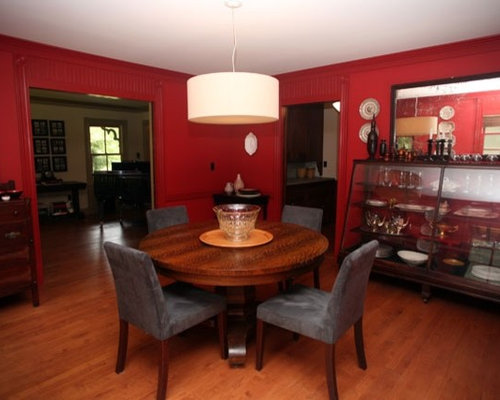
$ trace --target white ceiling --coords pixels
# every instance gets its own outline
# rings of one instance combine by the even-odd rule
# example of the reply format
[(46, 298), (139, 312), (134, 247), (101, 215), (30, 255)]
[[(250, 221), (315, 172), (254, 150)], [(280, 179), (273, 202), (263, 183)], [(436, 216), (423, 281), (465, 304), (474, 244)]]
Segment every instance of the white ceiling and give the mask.
[[(235, 10), (237, 46), (236, 70), (275, 74), (474, 38), (500, 34), (500, 0), (243, 0), (243, 6)], [(231, 9), (225, 7), (223, 0), (0, 0), (0, 33), (6, 35), (131, 62), (192, 74), (232, 70), (231, 59), (233, 42)]]

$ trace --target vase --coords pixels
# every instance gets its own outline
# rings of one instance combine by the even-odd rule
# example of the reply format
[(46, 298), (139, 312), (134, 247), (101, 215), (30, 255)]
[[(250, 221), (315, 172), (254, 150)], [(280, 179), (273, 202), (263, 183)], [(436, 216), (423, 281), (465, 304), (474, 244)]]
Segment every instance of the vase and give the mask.
[(234, 183), (234, 191), (237, 193), (240, 189), (244, 188), (244, 183), (239, 173), (238, 172), (236, 179)]
[(233, 193), (234, 189), (233, 183), (231, 182), (227, 182), (225, 186), (224, 191), (227, 195), (231, 195)]
[(374, 159), (377, 151), (378, 140), (378, 136), (376, 130), (376, 125), (375, 116), (374, 114), (371, 123), (371, 127), (367, 137), (367, 150), (369, 155), (369, 159)]
[(380, 156), (380, 158), (384, 159), (387, 153), (387, 147), (386, 140), (381, 140), (379, 152)]

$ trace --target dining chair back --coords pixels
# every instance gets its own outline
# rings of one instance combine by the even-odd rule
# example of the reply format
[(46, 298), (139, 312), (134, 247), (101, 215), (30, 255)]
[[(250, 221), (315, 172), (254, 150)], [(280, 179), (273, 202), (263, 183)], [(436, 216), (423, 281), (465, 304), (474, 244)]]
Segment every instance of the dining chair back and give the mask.
[[(323, 210), (319, 208), (307, 207), (291, 205), (284, 205), (282, 212), (281, 222), (292, 223), (320, 232), (322, 228)], [(314, 287), (319, 289), (320, 285), (319, 264), (313, 268), (313, 277)], [(284, 290), (281, 281), (279, 285), (280, 291)], [(291, 282), (286, 282), (287, 287), (291, 286)]]
[(148, 232), (150, 233), (156, 230), (174, 225), (187, 223), (189, 222), (189, 218), (186, 206), (184, 205), (180, 205), (178, 206), (174, 206), (155, 209), (151, 209), (146, 211), (146, 216), (148, 228)]
[(354, 325), (354, 335), (359, 368), (363, 369), (367, 367), (363, 341), (362, 322), (368, 280), (378, 246), (378, 242), (374, 240), (363, 245), (348, 255), (343, 261), (338, 275), (330, 292), (325, 291), (300, 285), (296, 285), (288, 291), (280, 294), (261, 303), (257, 308), (257, 327), (256, 370), (262, 369), (264, 335), (264, 323), (271, 324), (320, 341), (325, 344), (325, 357), (328, 392), (330, 400), (337, 400), (338, 396), (335, 366), (335, 343), (350, 327)]
[(284, 205), (282, 212), (281, 222), (294, 223), (308, 228), (316, 231), (321, 232), (323, 214), (323, 210), (319, 208), (307, 207), (291, 205)]
[(165, 399), (166, 395), (168, 376), (168, 344), (171, 337), (206, 320), (216, 316), (218, 324), (220, 353), (222, 358), (227, 358), (226, 329), (226, 303), (224, 297), (195, 287), (191, 285), (177, 282), (165, 287), (161, 287), (152, 261), (148, 254), (136, 249), (105, 241), (104, 246), (105, 253), (113, 275), (117, 299), (120, 328), (116, 373), (122, 372), (125, 366), (128, 338), (128, 327), (129, 323), (141, 329), (161, 342), (161, 352), (158, 378), (157, 399), (161, 400)]

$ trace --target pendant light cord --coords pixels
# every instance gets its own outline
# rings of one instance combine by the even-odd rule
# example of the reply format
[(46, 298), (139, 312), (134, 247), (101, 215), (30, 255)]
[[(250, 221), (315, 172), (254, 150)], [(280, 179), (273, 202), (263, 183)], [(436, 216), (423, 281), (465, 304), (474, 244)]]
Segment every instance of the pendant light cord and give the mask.
[(235, 20), (234, 13), (234, 8), (231, 8), (232, 16), (232, 22), (233, 38), (233, 42), (232, 61), (232, 72), (235, 72), (235, 65), (236, 51), (237, 45), (235, 29), (235, 25), (234, 18)]

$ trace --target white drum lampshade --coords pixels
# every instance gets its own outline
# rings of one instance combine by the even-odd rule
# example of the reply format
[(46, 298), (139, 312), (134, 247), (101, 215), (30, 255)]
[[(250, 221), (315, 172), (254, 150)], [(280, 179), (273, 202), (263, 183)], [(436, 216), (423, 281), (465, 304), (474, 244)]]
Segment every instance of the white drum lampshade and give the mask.
[(429, 136), (430, 138), (437, 133), (438, 118), (434, 116), (423, 116), (419, 117), (415, 117), (397, 118), (396, 121), (395, 132), (397, 137), (404, 136)]
[(187, 81), (188, 112), (188, 120), (195, 123), (214, 124), (257, 124), (277, 121), (279, 117), (279, 83), (276, 78), (262, 74), (242, 72), (219, 72), (194, 76)]

